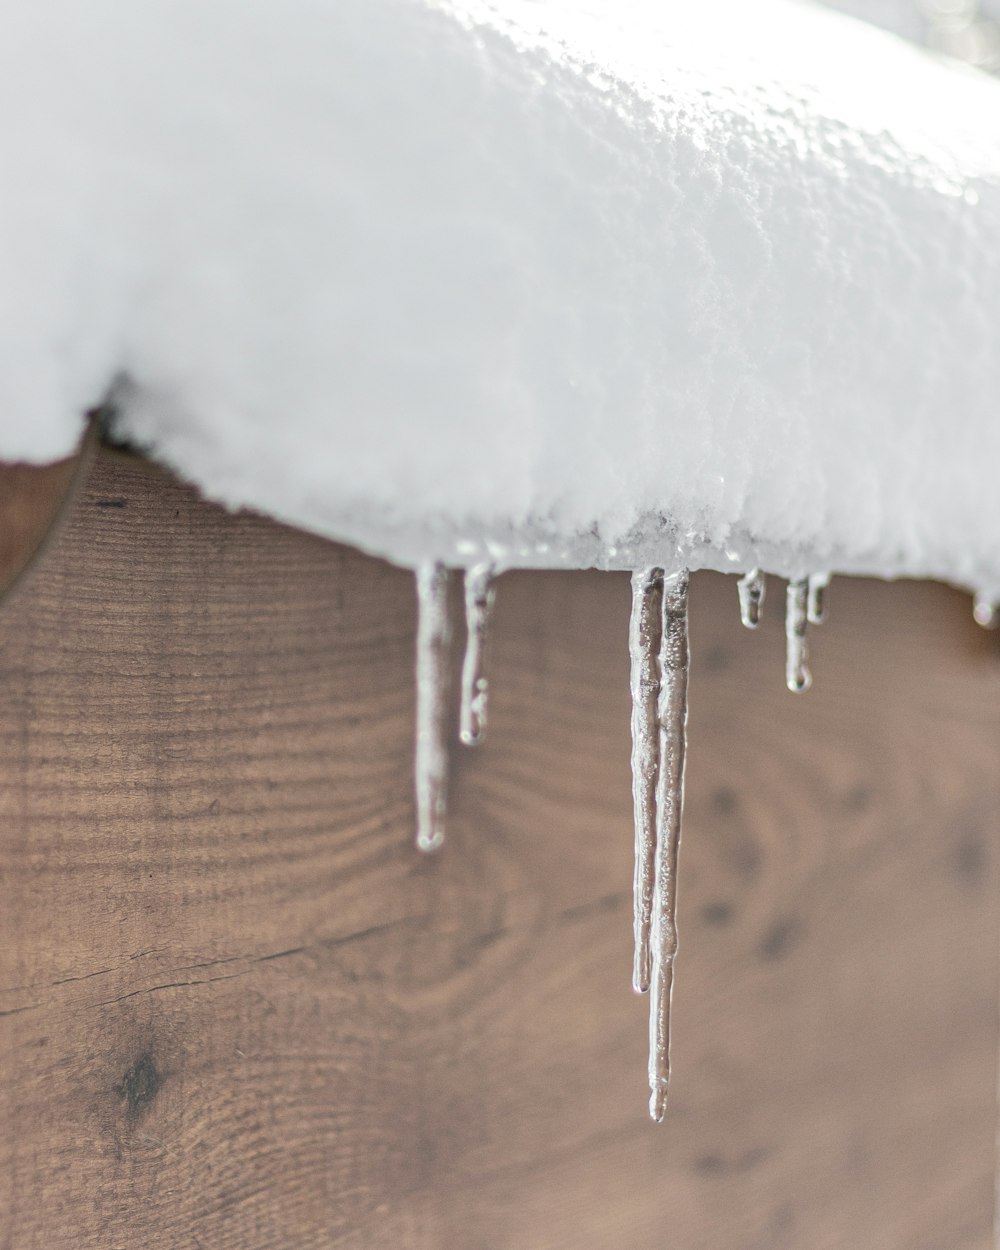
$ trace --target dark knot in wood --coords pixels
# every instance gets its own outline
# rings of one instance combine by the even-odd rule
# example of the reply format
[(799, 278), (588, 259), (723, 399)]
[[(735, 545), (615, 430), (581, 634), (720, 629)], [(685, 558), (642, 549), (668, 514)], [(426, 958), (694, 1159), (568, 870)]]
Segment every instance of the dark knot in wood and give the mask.
[(164, 1082), (164, 1076), (157, 1068), (151, 1055), (146, 1053), (128, 1070), (115, 1088), (116, 1094), (125, 1101), (128, 1118), (135, 1121), (146, 1112), (156, 1097)]

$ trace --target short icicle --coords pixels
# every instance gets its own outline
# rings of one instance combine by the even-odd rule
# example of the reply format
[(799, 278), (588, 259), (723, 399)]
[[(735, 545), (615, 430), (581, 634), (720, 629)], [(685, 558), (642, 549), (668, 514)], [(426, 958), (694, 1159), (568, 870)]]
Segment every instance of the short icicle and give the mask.
[(670, 1023), (674, 961), (677, 949), (676, 907), (677, 895), (677, 872), (683, 803), (689, 663), (688, 617), (688, 572), (683, 570), (664, 579), (663, 632), (660, 656), (660, 686), (658, 702), (659, 740), (659, 766), (656, 790), (656, 836), (652, 922), (652, 958), (649, 1039), (650, 1117), (660, 1123), (665, 1112), (670, 1074)]
[(800, 692), (807, 690), (811, 684), (811, 677), (807, 664), (806, 630), (808, 621), (809, 595), (809, 578), (789, 580), (786, 596), (786, 681), (789, 691)]
[(443, 564), (428, 562), (417, 568), (418, 622), (416, 656), (417, 697), (415, 779), (417, 818), (416, 844), (419, 850), (430, 853), (443, 844), (447, 794), (448, 755), (447, 744), (447, 698), (449, 641), (450, 635), (448, 612), (448, 572)]
[(460, 724), (460, 741), (469, 746), (475, 746), (484, 739), (486, 727), (488, 684), (485, 673), (484, 660), (489, 624), (495, 597), (494, 568), (491, 564), (480, 564), (466, 570), (464, 581), (467, 636), (462, 673)]
[(978, 592), (974, 598), (973, 611), (974, 621), (985, 629), (994, 629), (1000, 626), (1000, 594)]
[(808, 595), (807, 616), (809, 623), (818, 625), (823, 623), (826, 618), (825, 593), (831, 579), (831, 573), (819, 573), (808, 576)]
[(664, 583), (664, 569), (653, 567), (632, 574), (632, 607), (629, 633), (632, 751), (631, 755), (635, 845), (633, 908), (634, 938), (633, 988), (642, 994), (649, 989), (651, 972), (651, 936), (656, 838), (656, 792), (659, 752), (658, 712), (657, 707), (660, 686), (659, 655), (661, 644)]
[(760, 622), (765, 597), (766, 587), (765, 576), (759, 568), (755, 568), (738, 580), (738, 589), (741, 620), (744, 627), (755, 630)]

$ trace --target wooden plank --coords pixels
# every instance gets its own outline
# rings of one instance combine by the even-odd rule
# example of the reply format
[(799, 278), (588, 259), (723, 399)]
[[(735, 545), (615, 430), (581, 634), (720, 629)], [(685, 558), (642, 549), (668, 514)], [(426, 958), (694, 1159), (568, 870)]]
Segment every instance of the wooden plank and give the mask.
[(0, 463), (0, 600), (8, 593), (30, 566), (33, 559), (39, 555), (58, 522), (70, 508), (74, 493), (86, 477), (97, 444), (98, 424), (95, 417), (91, 422), (78, 450), (73, 456), (51, 464), (38, 466), (22, 463)]
[(631, 994), (627, 577), (591, 574), (516, 574), (501, 579), (491, 664), (490, 741), (475, 751), (455, 748), (449, 845), (434, 859), (414, 853), (411, 786), (414, 602), (411, 577), (382, 563), (254, 517), (228, 515), (188, 491), (105, 454), (66, 531), (0, 622), (0, 1246), (14, 1250), (317, 1250), (393, 1246), (408, 1250), (765, 1250), (982, 1250), (990, 1244), (997, 1002), (1000, 665), (996, 640), (972, 625), (968, 599), (940, 586), (834, 582), (830, 622), (814, 635), (814, 691), (795, 698), (784, 690), (779, 594), (756, 636), (740, 630), (734, 582), (710, 574), (694, 578), (688, 811), (682, 859), (672, 1107), (661, 1129), (645, 1118), (645, 1003)]

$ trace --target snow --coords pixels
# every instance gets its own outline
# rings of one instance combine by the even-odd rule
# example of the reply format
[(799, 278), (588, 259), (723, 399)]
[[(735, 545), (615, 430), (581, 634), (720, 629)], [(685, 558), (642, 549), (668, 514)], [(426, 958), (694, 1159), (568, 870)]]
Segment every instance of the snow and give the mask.
[(754, 569), (799, 577), (814, 570), (939, 577), (976, 587), (1000, 586), (1000, 420), (1000, 83), (931, 58), (885, 33), (795, 0), (282, 0), (36, 0), (4, 4), (0, 85), (0, 457), (44, 461), (69, 452), (86, 411), (114, 388), (122, 432), (225, 504), (252, 507), (405, 563)]
[(826, 5), (883, 27), (915, 41), (928, 42), (937, 48), (942, 34), (946, 43), (952, 43), (968, 52), (975, 52), (976, 48), (962, 38), (962, 32), (981, 23), (996, 22), (1000, 17), (1000, 0), (822, 0)]
[(926, 13), (933, 11), (929, 4), (922, 12), (920, 0), (822, 0), (825, 4), (856, 17), (874, 23), (910, 39), (918, 40), (922, 38), (927, 21)]

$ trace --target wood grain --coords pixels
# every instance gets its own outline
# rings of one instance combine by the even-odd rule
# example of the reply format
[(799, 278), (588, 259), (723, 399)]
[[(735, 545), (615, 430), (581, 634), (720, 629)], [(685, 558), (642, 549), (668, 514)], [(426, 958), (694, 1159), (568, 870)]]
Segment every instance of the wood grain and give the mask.
[(688, 804), (682, 857), (672, 1105), (660, 1129), (645, 1118), (645, 1002), (631, 994), (628, 579), (614, 574), (513, 574), (501, 579), (492, 652), (490, 740), (475, 752), (455, 747), (449, 842), (441, 856), (423, 859), (412, 850), (413, 582), (403, 571), (260, 519), (228, 514), (106, 453), (59, 541), (0, 618), (0, 1246), (7, 1250), (726, 1250), (984, 1250), (990, 1244), (997, 1025), (1000, 661), (995, 638), (976, 630), (966, 598), (939, 586), (835, 581), (829, 623), (813, 637), (814, 690), (798, 698), (785, 692), (778, 587), (756, 636), (739, 628), (734, 582), (712, 575), (694, 578)]

